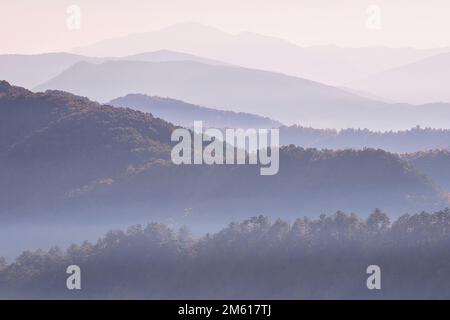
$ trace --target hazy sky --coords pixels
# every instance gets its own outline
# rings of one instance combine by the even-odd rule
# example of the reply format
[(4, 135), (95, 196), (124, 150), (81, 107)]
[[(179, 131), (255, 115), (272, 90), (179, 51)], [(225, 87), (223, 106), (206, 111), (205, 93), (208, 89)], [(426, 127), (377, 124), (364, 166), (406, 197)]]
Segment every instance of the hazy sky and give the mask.
[[(102, 39), (125, 35), (132, 33), (150, 31), (181, 22), (193, 21), (217, 27), (228, 32), (251, 31), (283, 38), (304, 46), (322, 44), (332, 44), (355, 47), (360, 46), (382, 45), (399, 47), (410, 46), (422, 48), (450, 46), (450, 0), (444, 0), (249, 0), (68, 0), (0, 0), (0, 53), (31, 53), (68, 50), (75, 47), (92, 43)], [(81, 10), (81, 30), (69, 30), (66, 23), (68, 16), (66, 10), (69, 5), (77, 5)], [(381, 11), (381, 29), (377, 30), (369, 29), (366, 25), (368, 17), (366, 10), (371, 5), (376, 5)]]

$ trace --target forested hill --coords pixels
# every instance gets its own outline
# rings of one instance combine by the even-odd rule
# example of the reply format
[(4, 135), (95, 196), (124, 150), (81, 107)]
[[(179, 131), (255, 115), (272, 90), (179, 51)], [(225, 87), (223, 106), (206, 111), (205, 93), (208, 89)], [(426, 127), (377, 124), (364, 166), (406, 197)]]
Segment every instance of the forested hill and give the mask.
[(381, 150), (339, 151), (321, 151), (290, 146), (282, 148), (280, 154), (280, 172), (274, 176), (260, 176), (259, 166), (241, 165), (211, 166), (173, 165), (170, 159), (170, 137), (174, 125), (142, 112), (102, 105), (68, 93), (57, 91), (35, 93), (1, 82), (0, 102), (0, 217), (34, 216), (52, 214), (52, 219), (69, 215), (76, 217), (87, 214), (89, 218), (139, 215), (145, 217), (158, 215), (178, 217), (189, 215), (188, 219), (227, 221), (232, 217), (278, 211), (280, 215), (315, 214), (338, 209), (366, 212), (378, 207), (397, 213), (442, 207), (444, 200), (431, 182), (398, 156)]
[[(157, 152), (153, 156), (160, 158), (162, 153), (166, 152), (174, 126), (149, 114), (126, 109), (115, 108), (111, 106), (101, 105), (86, 98), (61, 91), (47, 91), (43, 93), (35, 93), (19, 87), (14, 87), (4, 81), (0, 83), (0, 151), (8, 152), (9, 156), (22, 152), (42, 152), (48, 159), (64, 156), (74, 156), (82, 152), (90, 152), (89, 147), (94, 148), (98, 153), (112, 151), (111, 148), (120, 148), (120, 152), (131, 151), (137, 147), (141, 152), (146, 151)], [(40, 150), (32, 149), (35, 147), (47, 147)], [(77, 146), (84, 150), (76, 150)]]
[(145, 112), (149, 112), (158, 117), (175, 124), (185, 127), (192, 127), (194, 121), (202, 120), (205, 126), (216, 128), (273, 128), (280, 127), (282, 124), (269, 118), (247, 113), (220, 110), (199, 106), (174, 99), (150, 96), (139, 94), (131, 94), (112, 100), (109, 104), (119, 107), (127, 107)]
[(401, 157), (419, 170), (427, 175), (431, 178), (443, 188), (448, 192), (450, 192), (450, 151), (446, 149), (442, 150), (438, 148), (437, 150), (433, 150), (403, 154)]
[[(448, 264), (450, 257), (450, 209), (432, 213), (406, 214), (394, 219), (377, 209), (366, 218), (341, 212), (312, 219), (299, 217), (291, 222), (259, 216), (244, 221), (231, 223), (220, 231), (200, 238), (192, 237), (187, 228), (176, 229), (162, 224), (133, 225), (126, 230), (112, 230), (97, 241), (73, 244), (66, 251), (54, 246), (49, 250), (25, 251), (14, 261), (8, 263), (0, 258), (0, 298), (69, 299), (77, 298), (102, 299), (279, 299), (450, 299)], [(74, 264), (81, 268), (81, 290), (66, 290), (66, 267)], [(366, 268), (375, 264), (381, 268), (381, 290), (368, 290)]]

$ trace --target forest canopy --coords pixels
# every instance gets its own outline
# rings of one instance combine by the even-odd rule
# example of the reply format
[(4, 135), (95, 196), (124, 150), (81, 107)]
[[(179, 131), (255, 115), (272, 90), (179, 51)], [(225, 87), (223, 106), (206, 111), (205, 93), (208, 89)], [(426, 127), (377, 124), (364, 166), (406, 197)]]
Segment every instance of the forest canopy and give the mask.
[[(131, 226), (125, 231), (113, 229), (95, 243), (87, 242), (72, 245), (65, 250), (55, 247), (47, 251), (25, 252), (10, 264), (0, 259), (0, 293), (2, 298), (181, 298), (285, 298), (289, 299), (334, 298), (393, 298), (450, 298), (450, 288), (446, 285), (450, 280), (448, 269), (450, 262), (450, 209), (432, 213), (406, 214), (393, 221), (378, 208), (364, 220), (357, 215), (340, 212), (330, 215), (322, 215), (316, 219), (300, 218), (290, 223), (279, 219), (274, 221), (266, 216), (257, 216), (238, 223), (234, 222), (215, 234), (209, 234), (197, 239), (192, 237), (188, 229), (184, 227), (177, 230), (159, 223)], [(66, 267), (73, 264), (80, 266), (83, 273), (83, 289), (76, 292), (66, 290)], [(373, 264), (379, 265), (382, 271), (382, 290), (368, 290), (366, 286), (366, 267)]]

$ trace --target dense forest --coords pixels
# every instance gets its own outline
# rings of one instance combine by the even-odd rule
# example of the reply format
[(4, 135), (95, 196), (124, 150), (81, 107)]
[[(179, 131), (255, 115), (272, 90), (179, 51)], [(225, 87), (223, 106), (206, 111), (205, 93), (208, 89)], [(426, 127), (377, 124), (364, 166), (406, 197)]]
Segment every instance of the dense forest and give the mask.
[(380, 132), (363, 129), (344, 129), (340, 130), (332, 129), (318, 129), (294, 125), (288, 127), (284, 126), (280, 127), (280, 142), (283, 144), (292, 144), (321, 149), (345, 149), (349, 148), (353, 149), (374, 148), (396, 153), (410, 153), (435, 149), (448, 149), (450, 146), (450, 129), (422, 128), (418, 126), (409, 130)]
[(169, 138), (175, 126), (148, 113), (98, 104), (85, 98), (59, 91), (36, 93), (1, 82), (0, 87), (0, 188), (4, 191), (0, 195), (0, 218), (27, 219), (45, 214), (50, 216), (52, 222), (73, 215), (76, 221), (91, 221), (95, 218), (111, 220), (115, 217), (137, 215), (146, 219), (171, 216), (180, 219), (187, 209), (191, 214), (189, 219), (222, 223), (258, 214), (275, 212), (285, 217), (342, 210), (369, 213), (372, 208), (379, 207), (399, 214), (410, 211), (435, 210), (446, 206), (447, 200), (434, 183), (409, 163), (397, 155), (381, 150), (370, 149), (333, 151), (301, 148), (293, 145), (283, 146), (280, 151), (280, 172), (274, 176), (260, 176), (259, 166), (241, 165), (212, 166), (202, 165), (174, 165), (170, 159), (171, 142)]
[[(315, 298), (388, 299), (410, 298), (415, 299), (450, 298), (449, 275), (450, 259), (450, 209), (432, 213), (406, 214), (391, 222), (386, 214), (377, 209), (365, 219), (356, 215), (340, 212), (330, 215), (321, 215), (318, 219), (300, 218), (290, 223), (279, 219), (272, 221), (268, 216), (259, 216), (237, 223), (232, 223), (219, 232), (194, 239), (187, 228), (174, 229), (165, 225), (154, 223), (129, 227), (126, 231), (112, 230), (95, 243), (85, 242), (79, 245), (74, 244), (65, 250), (55, 247), (47, 251), (25, 252), (9, 264), (0, 259), (0, 294), (2, 298), (229, 298), (237, 299), (250, 298), (258, 299), (267, 298), (311, 299)], [(82, 289), (70, 291), (66, 289), (66, 267), (75, 264), (82, 269)], [(366, 267), (375, 264), (381, 267), (381, 290), (368, 290), (366, 286)]]
[(425, 174), (432, 179), (441, 187), (448, 192), (450, 192), (450, 150), (443, 149), (445, 150), (433, 150), (410, 153), (402, 155), (402, 159), (407, 161), (416, 168)]

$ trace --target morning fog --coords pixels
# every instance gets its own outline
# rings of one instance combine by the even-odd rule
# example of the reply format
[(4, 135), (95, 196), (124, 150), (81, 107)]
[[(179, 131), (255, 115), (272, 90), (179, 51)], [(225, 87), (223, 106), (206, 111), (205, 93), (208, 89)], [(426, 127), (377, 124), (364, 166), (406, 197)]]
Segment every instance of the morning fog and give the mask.
[(260, 165), (260, 175), (274, 175), (278, 173), (279, 167), (279, 129), (227, 129), (221, 130), (214, 128), (208, 128), (204, 130), (202, 121), (194, 121), (194, 128), (193, 132), (184, 128), (179, 128), (173, 131), (171, 137), (172, 142), (178, 142), (172, 149), (171, 156), (172, 162), (177, 165), (185, 164), (210, 165), (230, 164), (247, 165)]

